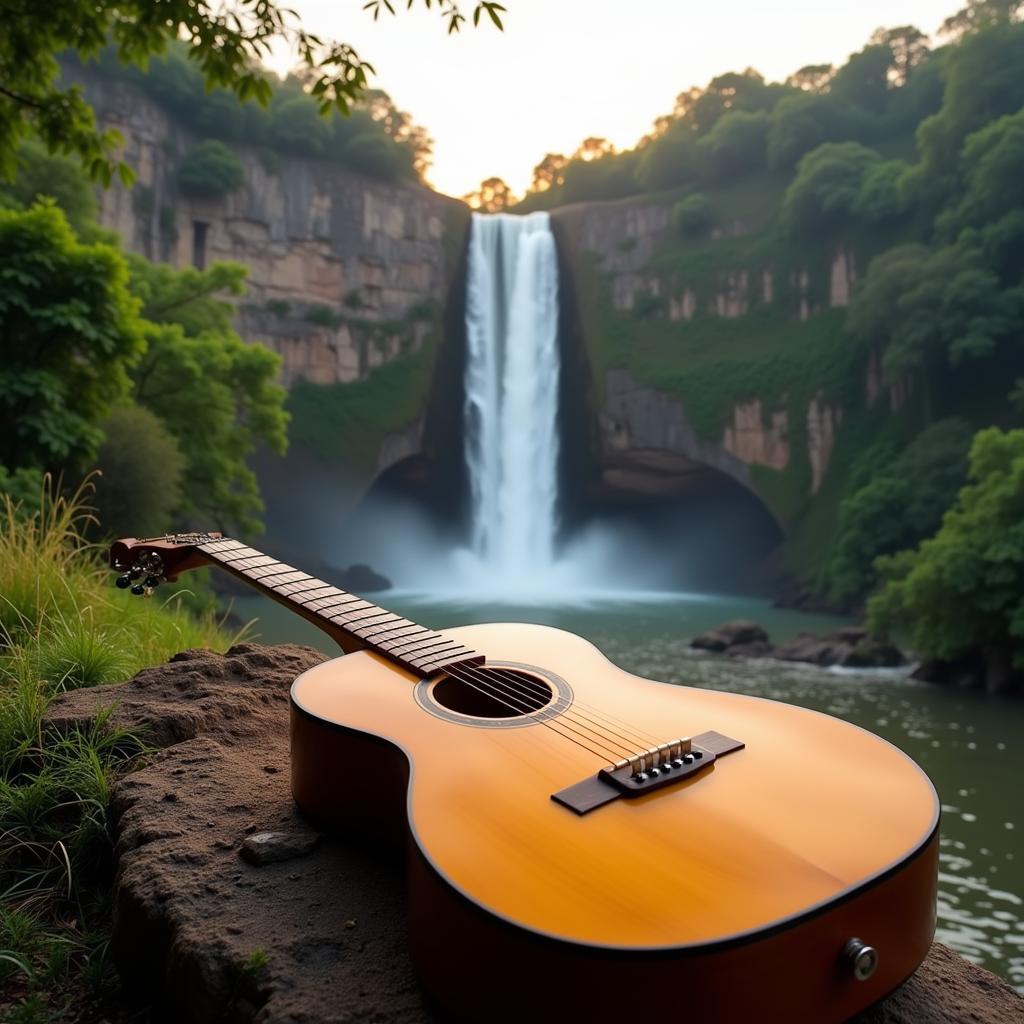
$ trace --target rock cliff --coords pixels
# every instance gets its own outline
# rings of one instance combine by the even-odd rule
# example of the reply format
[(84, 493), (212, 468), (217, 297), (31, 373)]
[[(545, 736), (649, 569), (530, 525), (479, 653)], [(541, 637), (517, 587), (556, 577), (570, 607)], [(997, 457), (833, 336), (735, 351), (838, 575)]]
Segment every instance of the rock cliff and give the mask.
[(300, 378), (324, 385), (362, 379), (370, 369), (420, 349), (429, 333), (436, 330), (450, 280), (451, 251), (459, 246), (468, 214), (464, 205), (415, 184), (392, 185), (353, 174), (323, 160), (284, 157), (240, 146), (236, 149), (245, 173), (243, 186), (220, 199), (190, 197), (178, 186), (180, 160), (199, 141), (158, 104), (130, 85), (88, 71), (79, 80), (103, 127), (117, 129), (124, 138), (124, 157), (138, 175), (131, 189), (117, 184), (99, 193), (101, 225), (117, 232), (128, 249), (178, 267), (207, 265), (215, 260), (235, 260), (250, 267), (248, 291), (239, 304), (239, 331), (246, 340), (263, 342), (283, 356), (282, 382), (288, 386)]

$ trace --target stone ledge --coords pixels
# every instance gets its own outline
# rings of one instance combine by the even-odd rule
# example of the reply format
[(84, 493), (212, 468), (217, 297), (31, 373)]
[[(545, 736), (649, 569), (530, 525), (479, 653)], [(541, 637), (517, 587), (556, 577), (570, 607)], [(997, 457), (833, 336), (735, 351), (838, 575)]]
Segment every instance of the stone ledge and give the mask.
[[(172, 1020), (308, 1024), (370, 1020), (384, 1024), (420, 1024), (437, 1020), (425, 1005), (406, 951), (402, 865), (378, 850), (313, 834), (294, 808), (288, 784), (288, 688), (296, 675), (324, 658), (311, 648), (244, 644), (223, 655), (191, 650), (121, 686), (74, 691), (56, 700), (47, 717), (51, 727), (66, 729), (116, 702), (115, 722), (146, 733), (162, 749), (145, 768), (123, 779), (115, 788), (113, 812), (119, 862), (115, 888), (114, 954), (127, 986)], [(937, 943), (922, 966), (901, 989), (858, 1019), (860, 1024), (999, 1024), (1024, 1018), (1024, 999), (999, 979)], [(239, 856), (245, 839), (258, 846), (262, 833), (277, 833), (297, 851), (292, 859), (269, 858), (257, 867)]]

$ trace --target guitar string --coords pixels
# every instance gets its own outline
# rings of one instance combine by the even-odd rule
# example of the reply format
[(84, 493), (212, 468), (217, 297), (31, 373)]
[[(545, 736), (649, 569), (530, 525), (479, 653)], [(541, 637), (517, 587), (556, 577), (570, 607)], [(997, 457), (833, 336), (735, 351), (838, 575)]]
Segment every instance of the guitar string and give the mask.
[[(620, 752), (629, 755), (643, 752), (643, 745), (638, 750), (635, 745), (639, 737), (630, 737), (610, 727), (602, 724), (586, 714), (570, 715), (568, 709), (574, 707), (588, 707), (565, 698), (537, 683), (534, 693), (518, 688), (518, 692), (527, 701), (533, 711), (558, 709), (563, 717), (575, 722), (585, 729), (582, 719), (590, 722), (593, 727), (590, 731), (607, 739), (610, 744), (620, 748)], [(508, 693), (508, 688), (516, 689), (516, 682), (525, 683), (529, 682), (508, 674), (510, 678), (496, 671), (472, 666), (457, 666), (460, 670), (470, 673), (477, 679), (502, 688), (503, 692)], [(554, 694), (554, 701), (546, 699), (540, 702), (541, 697), (548, 698)], [(617, 740), (623, 740), (628, 745), (624, 747)], [(454, 674), (452, 670), (446, 670), (449, 675)]]
[[(533, 687), (539, 696), (544, 696), (554, 692), (555, 698), (551, 705), (557, 704), (564, 701), (564, 708), (574, 707), (585, 709), (609, 724), (603, 727), (631, 744), (641, 740), (651, 741), (656, 745), (660, 742), (652, 735), (640, 729), (621, 719), (603, 712), (592, 705), (559, 696), (557, 691), (551, 691), (540, 682), (525, 675), (517, 680), (524, 685)], [(627, 730), (633, 730), (634, 735), (628, 736), (617, 732), (611, 725), (617, 725)], [(500, 674), (493, 669), (488, 670), (485, 664), (478, 671), (495, 675)]]
[[(555, 734), (561, 736), (605, 761), (609, 748), (603, 748), (605, 753), (595, 749), (587, 743), (573, 737), (555, 727), (555, 723), (564, 724), (558, 719), (538, 719), (540, 724), (551, 729)], [(517, 707), (495, 694), (491, 688), (484, 688), (458, 674), (458, 665), (446, 673), (458, 679), (475, 690), (488, 696), (516, 712), (530, 711), (522, 707)], [(599, 746), (604, 746), (599, 741), (566, 725), (565, 728), (578, 735), (584, 736)], [(613, 757), (617, 758), (618, 754), (613, 752)]]
[[(555, 700), (539, 706), (561, 707), (563, 717), (580, 726), (583, 731), (572, 729), (577, 735), (587, 736), (606, 751), (610, 751), (613, 747), (617, 748), (617, 753), (633, 754), (643, 752), (643, 748), (636, 750), (630, 748), (640, 739), (640, 735), (627, 736), (608, 725), (603, 725), (595, 719), (584, 713), (584, 709), (590, 711), (609, 722), (615, 721), (627, 729), (636, 729), (624, 722), (615, 719), (581, 702), (571, 702), (557, 696)], [(513, 682), (495, 673), (484, 670), (471, 670), (478, 680), (492, 688), (487, 694), (507, 707), (512, 707), (496, 695), (493, 688), (498, 687), (501, 692), (514, 697), (518, 695), (524, 705), (516, 710), (529, 712), (539, 710), (536, 700), (541, 695), (550, 696), (550, 692), (540, 684), (532, 680), (525, 680), (515, 677)], [(217, 545), (209, 554), (220, 554), (223, 542), (214, 541), (211, 545), (203, 545), (208, 548)], [(229, 561), (240, 561), (244, 558), (259, 557), (259, 553), (252, 549), (253, 555), (248, 554)], [(535, 689), (534, 695), (522, 687), (524, 682)], [(613, 736), (631, 745), (623, 748)], [(571, 706), (577, 709), (577, 715), (570, 715), (568, 710)], [(655, 748), (660, 744), (649, 735), (645, 739), (654, 742)], [(286, 573), (291, 568), (280, 562)], [(591, 723), (591, 727), (584, 725), (584, 720)], [(248, 576), (247, 572), (244, 568), (241, 572)], [(471, 686), (469, 680), (461, 680)], [(478, 692), (485, 692), (474, 686)], [(338, 591), (341, 595), (348, 592)], [(463, 671), (470, 670), (464, 666)], [(566, 728), (572, 728), (566, 724)]]

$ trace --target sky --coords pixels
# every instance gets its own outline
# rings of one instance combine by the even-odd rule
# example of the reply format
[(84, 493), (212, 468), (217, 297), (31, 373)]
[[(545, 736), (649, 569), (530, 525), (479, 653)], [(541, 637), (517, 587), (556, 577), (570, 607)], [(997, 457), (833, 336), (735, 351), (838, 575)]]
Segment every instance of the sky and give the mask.
[[(671, 111), (676, 95), (693, 85), (705, 85), (714, 75), (753, 66), (770, 80), (780, 80), (805, 64), (840, 63), (865, 44), (876, 27), (912, 24), (931, 34), (960, 4), (955, 0), (729, 0), (506, 0), (505, 31), (500, 33), (483, 18), (479, 27), (448, 37), (444, 21), (421, 0), (408, 12), (404, 0), (392, 0), (399, 13), (374, 22), (360, 0), (288, 0), (308, 30), (352, 45), (378, 72), (370, 84), (383, 89), (434, 138), (434, 157), (428, 180), (437, 190), (460, 197), (489, 176), (501, 176), (520, 196), (532, 181), (532, 168), (549, 152), (571, 153), (586, 136), (603, 136), (620, 148), (629, 148), (648, 131), (657, 116)], [(272, 63), (277, 71), (286, 71), (291, 61), (287, 52), (279, 52)], [(460, 0), (463, 13), (470, 14), (475, 0)]]

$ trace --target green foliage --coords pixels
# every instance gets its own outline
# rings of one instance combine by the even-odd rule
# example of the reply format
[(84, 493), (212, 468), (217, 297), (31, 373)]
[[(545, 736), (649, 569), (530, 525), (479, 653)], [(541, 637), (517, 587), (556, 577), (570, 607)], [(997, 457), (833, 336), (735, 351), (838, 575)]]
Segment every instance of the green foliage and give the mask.
[(182, 610), (180, 598), (165, 602), (139, 600), (111, 587), (111, 573), (83, 537), (89, 511), (76, 499), (55, 498), (49, 488), (37, 492), (34, 506), (17, 510), (9, 500), (0, 504), (0, 832), (4, 837), (0, 869), (0, 985), (5, 991), (16, 974), (27, 991), (24, 1019), (64, 1019), (47, 1008), (61, 1005), (63, 990), (76, 975), (95, 985), (104, 978), (109, 909), (105, 901), (114, 865), (108, 811), (111, 785), (116, 776), (130, 769), (146, 751), (145, 739), (113, 726), (108, 708), (91, 723), (57, 732), (43, 725), (43, 715), (53, 695), (69, 687), (116, 683), (186, 647), (203, 646), (224, 649), (232, 640), (212, 618), (197, 619)]
[(926, 387), (945, 366), (954, 366), (966, 359), (989, 356), (1003, 339), (1012, 336), (1024, 308), (1024, 286), (1003, 289), (997, 275), (987, 267), (981, 250), (963, 244), (932, 251), (920, 245), (905, 245), (892, 249), (872, 261), (863, 285), (855, 292), (847, 325), (848, 332), (864, 349), (881, 348), (883, 369), (889, 382), (908, 374), (919, 374)]
[(0, 463), (11, 469), (23, 466), (48, 467), (84, 463), (94, 455), (102, 436), (97, 423), (130, 388), (129, 373), (141, 356), (145, 344), (135, 302), (128, 289), (128, 266), (118, 250), (105, 244), (84, 245), (75, 238), (61, 211), (46, 201), (27, 211), (0, 211)]
[(114, 408), (101, 426), (105, 437), (95, 461), (100, 474), (95, 480), (94, 502), (103, 533), (113, 536), (158, 536), (169, 531), (174, 515), (181, 506), (186, 460), (177, 442), (160, 419), (148, 409), (129, 403), (121, 403)]
[(754, 112), (738, 110), (721, 117), (710, 132), (701, 139), (697, 149), (698, 159), (703, 158), (702, 172), (704, 177), (723, 182), (737, 179), (763, 169), (766, 164), (766, 139), (770, 117), (763, 111)]
[(978, 433), (971, 448), (968, 485), (962, 489), (936, 534), (916, 548), (879, 561), (886, 585), (869, 603), (869, 622), (877, 632), (905, 631), (919, 655), (949, 660), (977, 650), (983, 653), (992, 671), (999, 672), (1012, 664), (1024, 669), (1024, 437), (1024, 430), (1002, 431), (994, 427)]
[(881, 158), (877, 152), (856, 142), (825, 143), (801, 158), (795, 177), (786, 192), (780, 214), (781, 223), (785, 231), (793, 235), (814, 235), (832, 237), (852, 220), (859, 207), (861, 192), (867, 175), (879, 165)]
[(953, 238), (965, 227), (978, 227), (1000, 219), (1008, 212), (1024, 208), (1024, 108), (1015, 114), (999, 118), (966, 138), (962, 153), (965, 187), (957, 203), (947, 208), (938, 218), (937, 229), (941, 237)]
[(672, 224), (676, 231), (685, 237), (691, 237), (703, 235), (712, 227), (716, 219), (715, 209), (710, 199), (704, 193), (695, 193), (679, 201), (672, 208)]
[(245, 181), (245, 172), (241, 161), (235, 153), (220, 141), (211, 139), (202, 142), (189, 151), (179, 166), (178, 177), (182, 190), (190, 195), (207, 198), (222, 198), (242, 187)]
[(43, 475), (41, 471), (35, 468), (21, 467), (12, 472), (0, 465), (0, 502), (6, 495), (16, 504), (24, 504), (30, 506), (38, 501), (43, 485)]
[(16, 176), (8, 184), (0, 183), (0, 194), (10, 198), (14, 206), (27, 207), (43, 198), (51, 198), (63, 212), (72, 229), (80, 236), (89, 231), (94, 224), (97, 206), (93, 188), (77, 160), (62, 155), (49, 153), (37, 139), (29, 138), (22, 143), (17, 155)]
[[(121, 138), (114, 131), (98, 132), (92, 111), (78, 86), (61, 86), (56, 56), (73, 47), (83, 59), (94, 57), (110, 44), (118, 62), (142, 68), (179, 40), (203, 88), (228, 90), (237, 100), (255, 99), (265, 106), (273, 99), (273, 87), (261, 64), (277, 44), (294, 51), (303, 71), (310, 98), (322, 114), (335, 110), (345, 113), (367, 94), (367, 75), (372, 69), (349, 44), (328, 42), (303, 29), (294, 11), (269, 0), (243, 0), (227, 9), (212, 0), (165, 0), (156, 7), (148, 0), (65, 0), (57, 5), (21, 4), (6, 7), (0, 44), (0, 177), (13, 177), (18, 146), (27, 135), (36, 134), (50, 151), (78, 155), (91, 176), (108, 184), (115, 169), (129, 182), (132, 172), (114, 155)], [(458, 31), (466, 19), (455, 0), (425, 1), (446, 21), (449, 33)], [(502, 6), (490, 0), (477, 0), (472, 7), (473, 24), (478, 24), (483, 13), (500, 30)], [(192, 79), (167, 82), (183, 101), (195, 95)], [(377, 0), (369, 5), (377, 17), (382, 5), (393, 14), (396, 8), (387, 0)]]
[[(966, 478), (967, 457), (972, 431), (963, 419), (940, 420), (919, 434), (898, 457), (888, 459), (876, 449), (869, 449), (861, 457), (861, 474), (869, 478), (840, 504), (835, 548), (828, 570), (828, 587), (833, 598), (845, 603), (862, 600), (878, 581), (873, 565), (875, 559), (916, 545), (935, 531)], [(851, 474), (851, 484), (856, 485), (857, 469)]]
[(221, 526), (247, 532), (259, 530), (262, 507), (257, 480), (245, 461), (260, 441), (276, 452), (285, 451), (288, 416), (284, 410), (285, 391), (275, 383), (281, 358), (262, 345), (246, 345), (232, 329), (233, 304), (216, 297), (219, 293), (242, 294), (247, 268), (223, 262), (203, 271), (192, 268), (182, 271), (132, 258), (132, 288), (142, 301), (147, 349), (134, 374), (134, 400), (156, 414), (174, 437), (187, 460), (180, 514), (200, 516)]

